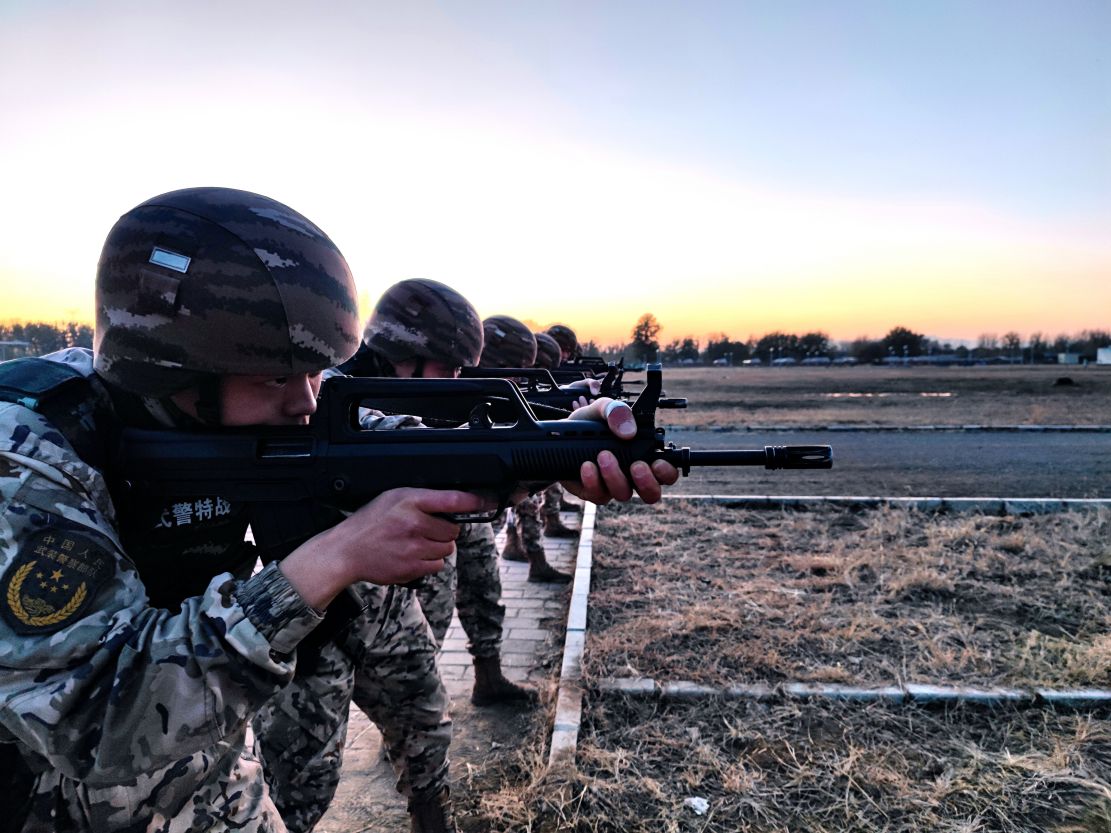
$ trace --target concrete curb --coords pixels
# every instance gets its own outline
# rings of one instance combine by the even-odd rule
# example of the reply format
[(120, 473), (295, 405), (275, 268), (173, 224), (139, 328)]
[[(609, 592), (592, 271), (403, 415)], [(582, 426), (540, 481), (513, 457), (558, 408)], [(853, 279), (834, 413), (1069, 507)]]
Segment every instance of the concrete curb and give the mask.
[[(915, 685), (874, 689), (813, 685), (800, 683), (783, 686), (731, 686), (722, 690), (683, 681), (662, 685), (647, 677), (634, 680), (610, 680), (600, 688), (632, 696), (685, 698), (715, 696), (766, 698), (774, 696), (816, 696), (815, 689), (843, 699), (879, 699), (923, 702), (952, 699), (958, 696), (977, 702), (1040, 702), (1068, 708), (1102, 707), (1111, 703), (1111, 692), (1100, 690), (1004, 690)], [(580, 534), (548, 762), (548, 767), (574, 765), (581, 722), (583, 695), (581, 664), (585, 644), (592, 561), (592, 549), (597, 507), (586, 502)], [(911, 507), (928, 511), (979, 512), (987, 514), (1040, 514), (1079, 509), (1111, 508), (1111, 499), (949, 498), (899, 498), (876, 496), (731, 496), (666, 494), (663, 499), (718, 503), (744, 508), (785, 508), (829, 505), (850, 508), (889, 506)]]
[(825, 432), (881, 432), (896, 433), (919, 432), (975, 432), (1030, 433), (1070, 432), (1087, 433), (1111, 433), (1111, 425), (1086, 424), (1080, 425), (983, 425), (978, 424), (902, 426), (829, 424), (823, 425), (708, 426), (690, 425), (674, 425), (671, 430), (680, 431), (726, 433)]
[(609, 678), (599, 681), (599, 691), (636, 698), (649, 698), (665, 700), (696, 700), (714, 698), (765, 701), (791, 699), (823, 699), (866, 702), (915, 703), (923, 704), (949, 702), (995, 705), (1006, 703), (1022, 705), (1045, 705), (1076, 710), (1104, 708), (1111, 705), (1111, 689), (1026, 689), (992, 688), (923, 684), (909, 684), (877, 687), (861, 687), (836, 684), (784, 683), (773, 686), (758, 684), (737, 684), (721, 687), (706, 686), (688, 681), (658, 682), (650, 678)]
[(587, 502), (584, 509), (578, 546), (571, 600), (569, 606), (563, 657), (558, 688), (555, 719), (551, 738), (548, 765), (574, 764), (582, 711), (581, 661), (585, 644), (587, 621), (587, 609), (591, 578), (593, 534), (597, 508), (595, 504)]
[(887, 507), (913, 508), (922, 511), (960, 513), (977, 513), (995, 515), (1030, 515), (1104, 508), (1111, 508), (1111, 499), (1067, 499), (1004, 497), (971, 497), (967, 498), (857, 496), (793, 496), (665, 494), (663, 499), (719, 503), (736, 508), (809, 508), (823, 506), (852, 509)]

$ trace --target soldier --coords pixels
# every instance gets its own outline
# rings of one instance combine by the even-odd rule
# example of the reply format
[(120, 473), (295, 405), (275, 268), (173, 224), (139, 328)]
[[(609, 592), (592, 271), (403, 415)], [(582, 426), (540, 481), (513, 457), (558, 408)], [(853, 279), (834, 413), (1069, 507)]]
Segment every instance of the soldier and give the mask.
[[(0, 364), (0, 744), (11, 744), (35, 780), (27, 817), (21, 824), (8, 805), (5, 823), (25, 831), (286, 830), (268, 794), (249, 720), (294, 674), (297, 646), (317, 627), (331, 601), (352, 583), (400, 584), (440, 570), (460, 529), (443, 515), (483, 510), (482, 498), (454, 490), (393, 489), (251, 576), (256, 554), (243, 543), (250, 509), (215, 494), (165, 502), (133, 491), (114, 472), (114, 439), (122, 427), (198, 427), (306, 423), (315, 409), (321, 371), (346, 359), (359, 341), (354, 285), (344, 258), (323, 232), (294, 210), (267, 198), (226, 188), (180, 190), (148, 201), (122, 216), (107, 238), (97, 273), (97, 323), (94, 353), (79, 349)], [(632, 485), (604, 454), (584, 469), (581, 495), (589, 500), (628, 499), (634, 488), (649, 500), (678, 472), (658, 464), (632, 469)], [(612, 410), (605, 419), (618, 436), (630, 435), (629, 415)]]
[(250, 728), (251, 716), (292, 678), (298, 644), (320, 623), (321, 612), (342, 589), (358, 579), (389, 585), (439, 570), (459, 529), (439, 514), (481, 507), (480, 499), (462, 492), (403, 489), (389, 492), (252, 576), (256, 553), (243, 542), (250, 509), (213, 494), (165, 501), (132, 492), (113, 473), (113, 439), (119, 427), (178, 427), (305, 423), (314, 411), (321, 372), (354, 352), (358, 337), (355, 290), (348, 267), (333, 243), (306, 218), (272, 199), (228, 189), (188, 189), (151, 199), (121, 217), (106, 240), (97, 273), (95, 353), (79, 349), (1, 364), (0, 438), (0, 740), (13, 744), (36, 778), (25, 830), (286, 830), (266, 789)]
[[(528, 581), (568, 583), (573, 579), (570, 574), (557, 570), (548, 563), (541, 536), (540, 515), (540, 498), (531, 495), (515, 505), (507, 517), (506, 542), (501, 555), (508, 560), (530, 563)], [(483, 322), (485, 342), (479, 366), (492, 368), (533, 367), (537, 355), (537, 340), (528, 327), (518, 320), (509, 316), (500, 315), (487, 318)], [(565, 532), (558, 537), (573, 537), (576, 533), (559, 523)], [(555, 518), (558, 522), (558, 503)]]
[(560, 364), (571, 361), (577, 357), (578, 353), (578, 343), (576, 333), (569, 327), (562, 324), (558, 324), (548, 327), (547, 334), (557, 341), (561, 351)]
[[(474, 365), (484, 353), (484, 327), (472, 305), (462, 295), (440, 282), (413, 278), (394, 285), (382, 295), (368, 321), (359, 352), (339, 369), (354, 375), (447, 378), (456, 377), (461, 367)], [(457, 542), (456, 560), (444, 570), (421, 581), (418, 593), (437, 643), (441, 643), (451, 623), (453, 609), (458, 610), (461, 625), (468, 636), (468, 648), (474, 660), (475, 674), (472, 703), (482, 706), (504, 703), (526, 705), (536, 702), (535, 692), (506, 680), (501, 667), (500, 652), (504, 614), (493, 529), (489, 523), (466, 524)]]
[[(550, 537), (574, 537), (579, 532), (565, 526), (562, 522), (559, 511), (579, 511), (580, 505), (567, 499), (563, 489), (559, 483), (553, 483), (544, 490), (541, 510), (545, 527), (544, 534)], [(537, 345), (536, 367), (551, 370), (558, 368), (562, 359), (561, 346), (548, 332), (534, 332)], [(593, 388), (592, 393), (597, 394), (598, 390)]]
[(545, 332), (533, 333), (537, 344), (537, 352), (535, 366), (541, 368), (552, 370), (558, 368), (562, 360), (562, 353), (559, 343), (549, 334)]

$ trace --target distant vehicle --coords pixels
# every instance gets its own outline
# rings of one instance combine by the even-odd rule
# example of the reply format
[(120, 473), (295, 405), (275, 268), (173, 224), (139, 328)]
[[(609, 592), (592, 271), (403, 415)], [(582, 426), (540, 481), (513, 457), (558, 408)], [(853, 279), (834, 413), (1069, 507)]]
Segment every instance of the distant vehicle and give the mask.
[(854, 366), (858, 364), (858, 360), (854, 357), (850, 356), (841, 356), (843, 357), (838, 357), (832, 360), (832, 365), (837, 366)]
[(787, 356), (783, 357), (777, 358), (772, 361), (772, 366), (794, 366), (798, 364), (798, 361), (792, 357)]
[(724, 357), (712, 360), (712, 365), (717, 366), (725, 366), (729, 365), (729, 360)]
[(802, 360), (801, 364), (804, 366), (829, 366), (831, 363), (831, 358), (824, 356), (811, 356)]
[(742, 366), (759, 367), (763, 365), (762, 359), (755, 358), (746, 359), (742, 361)]

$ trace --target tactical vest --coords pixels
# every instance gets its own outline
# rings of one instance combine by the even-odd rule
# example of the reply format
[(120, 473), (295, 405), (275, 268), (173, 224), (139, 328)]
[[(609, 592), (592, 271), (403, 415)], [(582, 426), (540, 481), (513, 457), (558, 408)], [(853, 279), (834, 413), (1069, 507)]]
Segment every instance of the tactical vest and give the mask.
[(254, 549), (243, 541), (248, 523), (246, 507), (230, 503), (218, 495), (203, 495), (171, 500), (132, 491), (113, 474), (112, 462), (116, 457), (116, 440), (123, 421), (119, 412), (120, 403), (107, 404), (107, 396), (98, 396), (89, 377), (71, 365), (43, 358), (22, 358), (0, 363), (0, 401), (13, 402), (43, 415), (63, 436), (85, 463), (99, 470), (106, 479), (117, 515), (118, 529), (126, 554), (138, 570), (153, 607), (177, 609), (184, 599), (202, 594), (212, 577), (226, 571), (246, 578), (255, 563)]

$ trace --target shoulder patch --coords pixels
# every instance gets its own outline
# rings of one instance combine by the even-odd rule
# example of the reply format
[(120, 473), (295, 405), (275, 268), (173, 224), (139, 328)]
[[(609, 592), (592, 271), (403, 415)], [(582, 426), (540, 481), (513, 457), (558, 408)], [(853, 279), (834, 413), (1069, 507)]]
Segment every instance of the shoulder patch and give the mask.
[(53, 527), (36, 531), (28, 537), (0, 581), (0, 614), (14, 631), (21, 634), (43, 634), (59, 630), (76, 620), (94, 599), (100, 586), (114, 574), (114, 559), (106, 549), (87, 534)]

